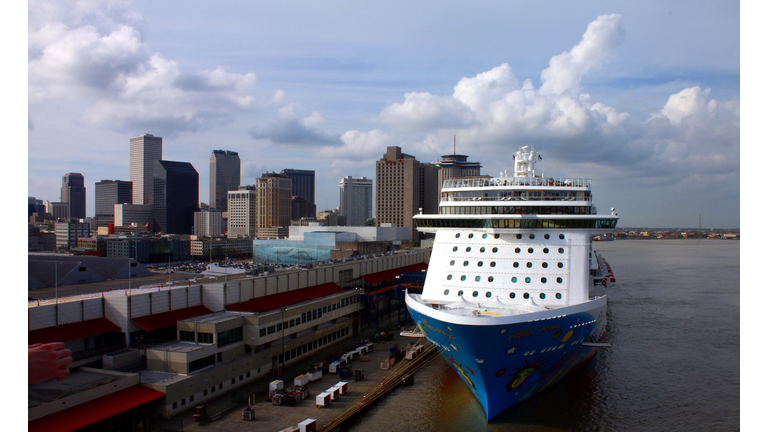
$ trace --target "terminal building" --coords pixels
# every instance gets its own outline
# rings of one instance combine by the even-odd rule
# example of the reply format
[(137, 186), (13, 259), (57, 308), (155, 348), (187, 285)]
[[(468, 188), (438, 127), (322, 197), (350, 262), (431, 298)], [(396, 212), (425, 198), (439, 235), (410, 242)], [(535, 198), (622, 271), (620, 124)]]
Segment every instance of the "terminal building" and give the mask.
[[(62, 382), (53, 380), (30, 386), (29, 430), (43, 430), (53, 424), (71, 424), (82, 428), (95, 425), (114, 425), (134, 410), (144, 416), (170, 418), (225, 392), (246, 385), (267, 374), (277, 374), (287, 366), (316, 354), (327, 345), (352, 338), (363, 328), (373, 329), (394, 319), (398, 322), (407, 315), (394, 292), (396, 282), (401, 275), (423, 271), (429, 259), (429, 250), (389, 252), (383, 256), (235, 280), (223, 283), (197, 284), (186, 281), (173, 286), (147, 286), (29, 303), (29, 343), (63, 342), (73, 353), (72, 375)], [(75, 392), (82, 397), (70, 397), (60, 404), (78, 375)], [(128, 394), (136, 393), (134, 404), (125, 402)], [(105, 400), (116, 401), (110, 408), (100, 408)]]

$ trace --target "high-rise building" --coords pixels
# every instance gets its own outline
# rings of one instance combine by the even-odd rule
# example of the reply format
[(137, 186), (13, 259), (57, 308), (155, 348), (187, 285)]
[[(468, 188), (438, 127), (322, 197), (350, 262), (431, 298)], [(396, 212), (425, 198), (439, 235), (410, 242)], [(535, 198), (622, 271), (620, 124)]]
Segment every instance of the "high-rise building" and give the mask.
[(199, 174), (189, 162), (183, 162), (159, 160), (155, 162), (154, 169), (153, 213), (156, 231), (168, 234), (192, 234), (194, 218), (194, 213), (198, 210), (199, 200)]
[(130, 180), (133, 184), (133, 204), (144, 205), (148, 205), (153, 203), (154, 177), (154, 163), (162, 159), (162, 138), (153, 136), (152, 134), (145, 134), (136, 137), (130, 138)]
[(42, 200), (37, 199), (34, 197), (28, 197), (28, 216), (32, 216), (32, 214), (36, 213), (40, 215), (45, 214), (45, 207)]
[(222, 213), (208, 208), (194, 213), (194, 234), (198, 236), (206, 236), (210, 237), (221, 236), (222, 232)]
[(95, 184), (95, 214), (96, 226), (105, 226), (114, 223), (115, 213), (114, 214), (115, 204), (132, 204), (133, 188), (132, 182), (119, 180), (103, 180)]
[(86, 189), (84, 185), (84, 178), (82, 174), (78, 173), (68, 173), (63, 176), (61, 192), (61, 202), (67, 203), (69, 218), (81, 219), (86, 217)]
[(410, 242), (419, 238), (413, 222), (413, 215), (418, 214), (420, 207), (424, 213), (436, 213), (438, 209), (437, 194), (437, 166), (429, 163), (421, 163), (412, 156), (402, 152), (399, 146), (390, 146), (380, 160), (376, 162), (376, 224), (392, 223), (396, 226), (406, 227), (410, 229)]
[(227, 228), (227, 238), (235, 238), (239, 236), (246, 237), (256, 237), (257, 199), (256, 187), (252, 185), (239, 186), (238, 190), (228, 192), (228, 207), (229, 205)]
[(314, 219), (316, 212), (316, 205), (307, 200), (301, 196), (291, 196), (291, 221), (299, 221), (303, 219)]
[[(291, 180), (292, 184), (292, 196), (301, 196), (313, 204), (316, 204), (315, 197), (315, 170), (283, 169), (281, 173)], [(309, 217), (314, 215), (302, 215), (298, 217), (293, 217), (293, 219), (299, 219), (302, 217)]]
[(445, 155), (441, 156), (441, 160), (436, 164), (439, 168), (438, 175), (438, 200), (439, 202), (443, 181), (455, 178), (476, 176), (480, 176), (480, 168), (482, 167), (479, 162), (468, 162), (468, 156), (464, 155), (452, 154), (454, 155)]
[(365, 177), (356, 179), (350, 176), (340, 179), (340, 214), (346, 217), (346, 226), (364, 226), (367, 219), (372, 217), (372, 199), (373, 181)]
[(210, 186), (209, 205), (220, 212), (228, 212), (228, 199), (227, 195), (228, 191), (237, 191), (240, 184), (241, 162), (238, 153), (227, 150), (213, 150), (210, 160)]
[(114, 225), (117, 226), (124, 227), (132, 225), (142, 226), (148, 224), (150, 225), (150, 232), (154, 229), (153, 225), (154, 223), (153, 206), (149, 205), (123, 204), (114, 204)]
[(67, 203), (59, 202), (54, 202), (46, 201), (46, 213), (51, 214), (54, 220), (64, 220), (69, 219), (68, 207)]
[(73, 247), (77, 247), (77, 238), (90, 237), (90, 224), (70, 221), (65, 221), (63, 222), (56, 222), (54, 225), (56, 236), (56, 246), (58, 250), (68, 250)]
[(256, 179), (255, 189), (257, 196), (256, 208), (257, 212), (256, 219), (256, 228), (281, 227), (289, 227), (291, 224), (291, 209), (292, 181), (286, 174), (264, 173), (262, 177)]

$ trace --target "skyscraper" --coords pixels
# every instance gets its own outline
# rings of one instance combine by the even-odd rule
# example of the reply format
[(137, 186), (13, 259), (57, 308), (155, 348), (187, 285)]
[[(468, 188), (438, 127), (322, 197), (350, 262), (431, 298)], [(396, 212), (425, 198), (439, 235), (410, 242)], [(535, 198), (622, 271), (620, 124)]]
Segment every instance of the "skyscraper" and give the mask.
[(61, 202), (67, 203), (68, 211), (68, 217), (71, 218), (81, 219), (86, 217), (86, 189), (84, 185), (84, 178), (82, 174), (78, 173), (66, 173), (63, 177), (61, 192)]
[(153, 189), (154, 163), (162, 158), (162, 138), (153, 136), (152, 134), (145, 134), (136, 137), (130, 138), (130, 180), (133, 184), (133, 204), (145, 205), (153, 203)]
[(376, 162), (376, 224), (391, 223), (395, 225), (410, 228), (410, 242), (419, 238), (413, 222), (413, 215), (418, 213), (421, 207), (424, 213), (436, 213), (438, 209), (437, 194), (437, 166), (427, 163), (421, 163), (412, 156), (402, 152), (399, 146), (390, 146), (380, 160)]
[(168, 234), (192, 234), (194, 219), (194, 213), (198, 210), (199, 202), (199, 174), (189, 162), (183, 162), (159, 160), (154, 165), (153, 215), (155, 222), (156, 231)]
[(340, 179), (340, 214), (346, 217), (346, 226), (364, 226), (367, 219), (372, 217), (372, 179), (362, 178), (356, 179), (350, 176)]
[(239, 236), (248, 237), (256, 237), (257, 199), (256, 187), (253, 185), (242, 185), (235, 191), (228, 191), (228, 207), (229, 205), (228, 217), (227, 238), (235, 238)]
[(114, 223), (115, 213), (115, 204), (132, 204), (132, 199), (133, 187), (132, 182), (128, 181), (114, 180), (103, 180), (95, 184), (95, 218), (97, 226), (104, 226)]
[(292, 183), (292, 196), (301, 196), (313, 204), (316, 204), (315, 197), (315, 170), (283, 169), (281, 173), (285, 175)]
[(454, 155), (445, 155), (441, 156), (441, 160), (436, 164), (439, 168), (438, 175), (438, 200), (439, 202), (443, 181), (455, 178), (474, 176), (480, 176), (480, 168), (482, 167), (479, 162), (468, 162), (468, 156), (464, 155), (452, 154)]
[(256, 180), (255, 190), (257, 195), (256, 200), (256, 228), (280, 227), (286, 227), (290, 226), (291, 216), (291, 203), (292, 189), (291, 180), (284, 174), (266, 173)]
[(228, 212), (228, 191), (237, 191), (240, 184), (240, 174), (241, 162), (237, 152), (226, 150), (213, 150), (210, 160), (210, 182), (209, 205), (220, 212)]

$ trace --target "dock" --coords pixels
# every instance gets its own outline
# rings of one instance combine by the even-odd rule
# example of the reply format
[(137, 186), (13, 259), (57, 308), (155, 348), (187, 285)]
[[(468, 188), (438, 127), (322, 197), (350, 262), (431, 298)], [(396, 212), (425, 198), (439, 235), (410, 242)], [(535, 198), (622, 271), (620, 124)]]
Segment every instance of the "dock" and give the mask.
[[(258, 430), (279, 432), (299, 430), (298, 424), (314, 418), (317, 431), (336, 431), (363, 415), (369, 405), (413, 376), (416, 372), (440, 354), (428, 340), (402, 336), (396, 333), (393, 340), (374, 344), (372, 351), (362, 358), (350, 362), (349, 367), (353, 370), (353, 375), (342, 379), (339, 374), (324, 373), (319, 381), (308, 383), (310, 396), (292, 406), (279, 406), (267, 401), (270, 381), (283, 379), (286, 387), (293, 385), (294, 378), (304, 373), (306, 367), (312, 365), (309, 361), (289, 366), (282, 376), (266, 375), (247, 388), (252, 395), (244, 397), (244, 391), (224, 395), (206, 403), (207, 414), (216, 419), (204, 422), (193, 422), (193, 409), (176, 417), (172, 421), (181, 422), (184, 431), (223, 431)], [(325, 406), (318, 408), (315, 397), (340, 382), (347, 382), (347, 391)], [(412, 361), (404, 357), (386, 370), (381, 370), (382, 362), (388, 359), (395, 344), (407, 351), (421, 345), (420, 353), (411, 355)], [(330, 347), (326, 355), (334, 350), (353, 345), (351, 339)], [(354, 381), (354, 370), (363, 370), (364, 378), (359, 381)], [(253, 420), (244, 420), (243, 410), (252, 409), (247, 413)], [(326, 359), (318, 356), (317, 361)]]

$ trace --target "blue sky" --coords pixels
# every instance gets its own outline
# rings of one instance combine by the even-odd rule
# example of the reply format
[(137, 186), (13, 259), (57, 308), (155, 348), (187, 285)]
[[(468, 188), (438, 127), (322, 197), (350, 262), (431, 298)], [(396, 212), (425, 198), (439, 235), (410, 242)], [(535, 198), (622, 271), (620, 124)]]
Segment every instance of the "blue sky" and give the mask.
[(495, 175), (511, 166), (511, 155), (519, 146), (533, 144), (543, 157), (541, 168), (545, 174), (592, 178), (596, 205), (602, 213), (616, 206), (621, 226), (696, 227), (701, 213), (703, 228), (740, 227), (740, 3), (735, 1), (553, 2), (370, 2), (330, 1), (326, 2), (30, 1), (28, 2), (28, 195), (57, 202), (63, 173), (80, 171), (86, 178), (88, 214), (93, 214), (93, 184), (103, 179), (128, 179), (128, 139), (147, 132), (164, 137), (164, 159), (191, 162), (200, 174), (200, 201), (208, 202), (208, 160), (213, 149), (238, 150), (243, 162), (241, 184), (251, 184), (263, 173), (289, 168), (316, 170), (317, 210), (338, 207), (338, 180), (346, 175), (374, 177), (375, 161), (393, 144), (422, 161), (433, 162), (452, 151), (455, 134), (458, 152), (483, 165), (483, 173)]

